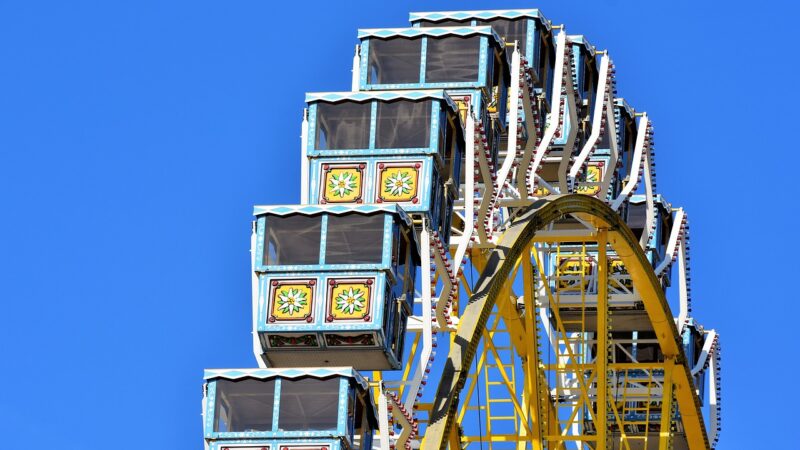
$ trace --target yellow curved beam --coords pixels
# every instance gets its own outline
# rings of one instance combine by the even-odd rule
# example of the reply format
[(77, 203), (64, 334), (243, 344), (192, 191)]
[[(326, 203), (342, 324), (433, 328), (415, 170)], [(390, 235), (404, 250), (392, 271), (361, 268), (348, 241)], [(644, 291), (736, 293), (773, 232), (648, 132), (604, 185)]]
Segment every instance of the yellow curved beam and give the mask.
[(640, 246), (638, 241), (619, 215), (600, 200), (587, 196), (575, 194), (552, 196), (533, 202), (510, 226), (501, 237), (497, 246), (491, 252), (471, 298), (465, 308), (453, 339), (432, 407), (429, 424), (421, 447), (426, 450), (446, 450), (448, 431), (453, 427), (461, 391), (466, 383), (469, 370), (493, 307), (516, 262), (529, 247), (537, 231), (569, 214), (576, 215), (596, 228), (607, 230), (609, 242), (625, 265), (644, 304), (665, 358), (674, 361), (673, 384), (687, 439), (692, 450), (710, 448), (696, 393), (672, 314), (661, 286)]

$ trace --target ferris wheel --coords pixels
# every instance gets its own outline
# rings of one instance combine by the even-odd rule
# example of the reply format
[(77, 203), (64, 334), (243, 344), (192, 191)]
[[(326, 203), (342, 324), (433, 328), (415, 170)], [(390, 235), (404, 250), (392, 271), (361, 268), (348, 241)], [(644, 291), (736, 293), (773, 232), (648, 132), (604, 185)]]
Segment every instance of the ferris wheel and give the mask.
[(609, 53), (551, 23), (537, 9), (411, 13), (409, 28), (359, 29), (350, 91), (308, 93), (301, 128), (301, 204), (256, 206), (252, 238), (253, 300), (253, 348), (258, 368), (206, 370), (203, 405), (205, 445), (210, 450), (470, 449), (704, 449), (716, 447), (721, 429), (720, 341), (716, 331), (702, 327), (692, 316), (688, 212), (667, 202), (656, 187), (654, 128), (651, 119), (616, 94), (615, 68)]

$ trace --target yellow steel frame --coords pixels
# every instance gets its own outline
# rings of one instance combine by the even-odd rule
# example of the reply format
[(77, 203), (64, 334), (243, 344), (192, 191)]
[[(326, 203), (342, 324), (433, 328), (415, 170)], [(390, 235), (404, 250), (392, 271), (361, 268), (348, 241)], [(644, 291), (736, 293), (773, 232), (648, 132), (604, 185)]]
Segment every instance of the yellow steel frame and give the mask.
[[(539, 367), (539, 354), (538, 331), (530, 332), (526, 330), (536, 330), (537, 323), (531, 314), (521, 320), (515, 307), (517, 299), (510, 282), (504, 285), (502, 297), (510, 300), (496, 303), (489, 325), (483, 331), (482, 350), (475, 364), (475, 370), (468, 375), (467, 385), (458, 413), (457, 423), (464, 425), (464, 432), (459, 434), (451, 430), (448, 434), (448, 443), (452, 449), (456, 443), (467, 444), (474, 442), (487, 443), (490, 450), (494, 443), (517, 442), (520, 448), (544, 449), (541, 441), (548, 423), (541, 417), (555, 417), (555, 410), (541, 402), (547, 398), (546, 381), (541, 377), (520, 377), (516, 374), (520, 369), (525, 373), (543, 373)], [(525, 279), (526, 293), (533, 289), (532, 262), (523, 260), (514, 270), (527, 275)], [(468, 411), (480, 410), (482, 415), (480, 424), (476, 427), (465, 424), (465, 417)], [(477, 250), (470, 255), (473, 266), (480, 270), (485, 267), (486, 260), (481, 252)], [(493, 426), (498, 422), (511, 422), (514, 434), (504, 433)], [(506, 404), (506, 413), (495, 415), (491, 405)], [(470, 406), (477, 391), (483, 392), (480, 406)], [(472, 296), (467, 279), (461, 274), (462, 287), (468, 296)], [(528, 307), (528, 311), (535, 311), (531, 295), (522, 299)], [(496, 344), (501, 334), (508, 345), (500, 346)], [(493, 387), (501, 388), (503, 395), (492, 394)], [(428, 404), (423, 409), (428, 410)]]
[[(580, 195), (552, 196), (534, 203), (509, 226), (494, 249), (488, 252), (472, 251), (471, 264), (481, 275), (473, 292), (462, 282), (470, 300), (463, 308), (456, 331), (451, 335), (449, 352), (433, 403), (421, 406), (430, 415), (421, 448), (460, 450), (472, 441), (517, 443), (517, 449), (604, 448), (614, 442), (619, 449), (646, 448), (656, 429), (659, 449), (671, 448), (674, 430), (675, 406), (680, 413), (682, 430), (691, 449), (709, 449), (709, 443), (691, 376), (664, 293), (636, 238), (614, 211), (597, 199)], [(661, 363), (617, 363), (613, 359), (608, 302), (608, 249), (613, 250), (625, 266), (642, 301), (664, 357)], [(575, 290), (575, 283), (560, 283), (558, 269), (549, 279), (538, 253), (544, 245), (560, 253), (560, 242), (582, 243), (579, 258), (584, 258), (589, 244), (597, 251), (596, 333), (588, 332), (585, 319), (586, 304), (585, 292), (581, 292), (581, 323), (572, 324), (582, 331), (568, 333), (559, 315), (560, 287)], [(506, 407), (514, 413), (499, 417), (491, 415), (491, 402), (500, 398), (486, 397), (484, 430), (460, 432), (457, 425), (462, 423), (474, 391), (481, 388), (489, 395), (493, 386), (505, 386)], [(554, 362), (542, 355), (539, 330), (537, 286), (541, 287), (553, 315), (556, 357)], [(588, 233), (536, 236), (535, 232), (567, 215), (572, 215), (595, 228)], [(522, 273), (524, 315), (517, 311), (518, 298), (513, 292), (517, 275)], [(492, 432), (496, 420), (514, 420), (514, 434)], [(560, 376), (571, 380), (571, 386), (556, 386), (551, 393), (549, 382)], [(581, 259), (579, 274), (579, 288), (584, 291), (588, 283)], [(499, 348), (494, 342), (503, 332), (508, 335), (508, 348)], [(488, 374), (490, 360), (494, 360), (498, 377), (491, 379)], [(651, 419), (657, 410), (661, 418), (655, 423)], [(478, 383), (482, 369), (484, 384)]]
[[(513, 437), (524, 435), (538, 435), (531, 427), (530, 418), (525, 409), (526, 405), (518, 399), (518, 390), (516, 370), (516, 354), (526, 355), (532, 347), (522, 337), (528, 334), (516, 318), (516, 313), (512, 300), (496, 304), (491, 324), (483, 331), (483, 350), (476, 364), (476, 369), (470, 378), (470, 384), (459, 412), (459, 423), (463, 423), (466, 412), (470, 409), (480, 409), (483, 413), (483, 421), (478, 432), (466, 432), (462, 438), (462, 442), (487, 442), (489, 450), (493, 448), (493, 443), (507, 442)], [(475, 391), (483, 387), (485, 406), (470, 407), (469, 404)], [(514, 430), (514, 435), (495, 432), (495, 422), (511, 422)], [(492, 405), (502, 403), (511, 405), (511, 415), (494, 415)], [(485, 263), (481, 253), (476, 251), (472, 254), (473, 264), (477, 267), (483, 267)], [(503, 297), (511, 300), (516, 299), (509, 283), (503, 287)], [(499, 398), (491, 395), (493, 386), (504, 387), (506, 395)], [(508, 339), (508, 346), (499, 347), (495, 343), (501, 333)], [(478, 387), (481, 372), (483, 376), (483, 385)], [(464, 283), (466, 290), (470, 294), (468, 284)], [(501, 357), (501, 352), (506, 353), (506, 358)], [(514, 341), (513, 337), (521, 338)]]

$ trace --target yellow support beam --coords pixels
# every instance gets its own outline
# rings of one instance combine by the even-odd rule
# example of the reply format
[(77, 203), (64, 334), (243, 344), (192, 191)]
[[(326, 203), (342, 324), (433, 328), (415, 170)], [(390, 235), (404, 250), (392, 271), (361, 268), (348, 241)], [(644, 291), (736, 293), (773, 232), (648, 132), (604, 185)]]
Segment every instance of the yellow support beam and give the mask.
[(459, 432), (458, 427), (454, 427), (450, 432), (448, 440), (449, 445), (451, 450), (461, 450), (461, 437), (459, 436)]
[(666, 359), (664, 366), (664, 377), (662, 399), (662, 406), (659, 439), (659, 450), (669, 450), (671, 434), (673, 385), (672, 381), (674, 370), (674, 359)]
[(523, 300), (525, 308), (524, 325), (526, 331), (527, 347), (530, 351), (523, 362), (525, 370), (524, 391), (523, 400), (525, 415), (522, 419), (531, 422), (532, 430), (531, 441), (533, 450), (543, 450), (542, 436), (547, 410), (542, 403), (544, 400), (541, 396), (542, 390), (540, 385), (544, 380), (540, 371), (539, 343), (538, 331), (536, 325), (536, 313), (534, 276), (533, 267), (530, 257), (533, 248), (529, 245), (522, 258), (523, 286)]
[[(410, 375), (415, 358), (409, 357), (406, 362), (403, 372), (403, 380), (410, 380)], [(410, 351), (409, 355), (415, 355), (417, 351), (420, 341), (422, 333), (417, 333), (414, 337)], [(399, 394), (401, 398), (404, 393), (405, 389), (405, 384), (401, 384), (399, 390)]]
[(595, 421), (595, 427), (599, 443), (604, 447), (607, 442), (607, 401), (608, 371), (607, 366), (609, 353), (608, 342), (609, 332), (608, 309), (608, 281), (607, 254), (606, 250), (607, 244), (607, 232), (604, 228), (598, 232), (598, 261), (597, 268), (598, 272), (597, 285), (597, 351), (596, 356), (597, 390), (597, 407), (598, 411)]
[[(535, 327), (530, 328), (525, 325), (525, 321), (519, 319), (515, 304), (510, 301), (498, 304), (498, 311), (490, 328), (496, 328), (502, 316), (508, 329), (509, 338), (517, 337), (510, 341), (520, 358), (531, 361), (534, 368), (538, 370), (533, 376), (530, 371), (526, 373), (525, 378), (536, 377), (543, 382), (545, 381), (543, 367), (539, 368), (540, 362), (537, 351), (538, 347), (536, 343), (539, 337), (535, 335)], [(554, 419), (545, 422), (549, 435), (558, 436), (560, 432), (555, 405), (550, 400), (549, 395), (545, 389), (545, 397), (539, 396), (539, 401), (545, 417), (539, 418), (544, 421), (546, 416)], [(470, 259), (473, 267), (481, 273), (485, 270), (487, 260), (482, 250), (472, 249)], [(514, 298), (512, 288), (513, 278), (509, 277), (499, 298)], [(468, 404), (476, 387), (477, 377), (470, 381), (463, 404)], [(532, 436), (518, 442), (531, 442), (535, 445), (541, 447), (541, 436), (537, 439)], [(477, 371), (482, 370), (485, 364), (486, 351), (479, 356)], [(467, 408), (462, 408), (458, 415), (458, 423), (462, 423)], [(525, 272), (524, 259), (515, 263), (514, 272), (522, 265)], [(535, 295), (525, 296), (530, 299), (532, 305)], [(535, 315), (531, 313), (530, 318), (535, 321)], [(468, 295), (472, 296), (472, 292), (467, 289)], [(552, 441), (551, 448), (555, 445), (555, 441)], [(533, 292), (532, 282), (530, 287)], [(526, 330), (534, 330), (530, 333)], [(530, 266), (531, 261), (527, 259)], [(534, 307), (531, 311), (536, 311)]]
[(710, 448), (697, 397), (676, 328), (673, 322), (673, 317), (662, 288), (636, 238), (617, 213), (600, 200), (585, 195), (559, 195), (535, 201), (509, 226), (487, 258), (486, 265), (478, 281), (472, 297), (465, 307), (453, 339), (434, 400), (429, 423), (422, 445), (425, 450), (444, 449), (447, 445), (447, 435), (454, 425), (460, 389), (464, 386), (471, 365), (493, 307), (521, 255), (529, 246), (538, 230), (571, 214), (599, 229), (607, 229), (609, 242), (626, 267), (643, 302), (665, 358), (674, 357), (680, 365), (675, 372), (674, 387), (687, 439), (691, 450)]
[[(497, 362), (497, 369), (501, 376), (502, 380), (502, 384), (508, 390), (510, 399), (518, 415), (523, 416), (524, 414), (521, 406), (516, 396), (516, 390), (508, 376), (500, 361), (500, 356), (496, 348), (493, 344), (488, 332), (484, 331), (485, 341), (485, 347), (488, 347)], [(524, 424), (526, 430), (530, 435), (533, 431), (529, 429), (527, 423)], [(487, 419), (489, 416), (489, 409), (487, 406)], [(490, 401), (487, 397), (487, 403)], [(489, 390), (487, 387), (487, 393)]]
[[(595, 366), (591, 364), (581, 364), (579, 360), (579, 355), (575, 353), (569, 343), (565, 343), (566, 355), (573, 363), (564, 363), (560, 361), (554, 366), (549, 364), (545, 365), (547, 369), (552, 370), (575, 373), (586, 370), (592, 370), (592, 374), (588, 380), (579, 377), (580, 400), (575, 406), (570, 418), (569, 423), (571, 423), (577, 416), (581, 404), (589, 404), (588, 386), (597, 374), (594, 370)], [(545, 293), (548, 298), (549, 304), (555, 306), (551, 309), (554, 315), (557, 331), (563, 336), (567, 336), (567, 332), (564, 328), (563, 323), (558, 310), (558, 290), (554, 296), (548, 283), (543, 279)], [(540, 269), (540, 273), (544, 273), (544, 268), (537, 253), (534, 252), (533, 255), (536, 265)], [(588, 411), (592, 420), (596, 419), (596, 415), (590, 407)], [(559, 432), (562, 437), (567, 434), (566, 427)], [(556, 412), (552, 417), (559, 417)], [(558, 280), (556, 280), (556, 288), (558, 285)]]
[[(458, 418), (457, 423), (462, 424), (473, 393), (477, 385), (478, 380), (480, 372), (483, 368), (485, 363), (487, 354), (484, 351), (480, 356), (476, 365), (476, 371), (475, 375), (472, 379), (466, 391), (466, 395), (462, 404), (461, 410), (458, 414)], [(498, 320), (499, 322), (499, 317), (495, 317), (495, 327)]]
[[(516, 304), (510, 301), (517, 296), (512, 297), (513, 289), (512, 291), (513, 278), (507, 277), (501, 287), (498, 298), (505, 299), (496, 303), (498, 308), (498, 314), (505, 320), (511, 342), (520, 358), (528, 355), (528, 349), (525, 337), (526, 333), (522, 321), (518, 318), (516, 310)], [(485, 255), (479, 251), (473, 250), (473, 254), (471, 258), (472, 265), (480, 272), (484, 272), (487, 262)], [(512, 272), (516, 271), (519, 264), (518, 260), (513, 268)]]

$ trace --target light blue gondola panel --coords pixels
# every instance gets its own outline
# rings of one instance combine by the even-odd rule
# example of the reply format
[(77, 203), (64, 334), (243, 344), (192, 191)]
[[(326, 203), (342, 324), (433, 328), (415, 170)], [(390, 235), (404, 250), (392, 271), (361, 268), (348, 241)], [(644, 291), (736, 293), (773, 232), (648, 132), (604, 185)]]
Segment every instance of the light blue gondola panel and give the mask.
[[(560, 136), (554, 140), (553, 145), (565, 145), (572, 128), (577, 126), (579, 133), (577, 143), (574, 147), (578, 151), (591, 133), (591, 120), (595, 105), (598, 82), (599, 63), (595, 49), (582, 35), (573, 35), (568, 37), (572, 43), (571, 50), (574, 64), (573, 79), (577, 88), (575, 92), (575, 100), (578, 107), (577, 113), (578, 123), (572, 123), (566, 119), (564, 123), (564, 129)], [(566, 103), (564, 115), (569, 116), (570, 112), (570, 105)]]
[[(617, 132), (617, 140), (618, 158), (616, 166), (616, 174), (613, 179), (610, 189), (610, 198), (617, 198), (623, 187), (623, 182), (630, 174), (632, 170), (635, 147), (637, 136), (637, 122), (635, 112), (625, 100), (621, 98), (616, 98), (614, 102), (615, 108), (615, 125)], [(601, 145), (607, 141), (603, 140), (599, 149), (604, 151), (608, 148), (610, 153), (610, 146)]]
[(555, 50), (551, 24), (549, 20), (544, 17), (538, 9), (517, 9), (509, 10), (450, 11), (446, 12), (410, 12), (410, 21), (413, 27), (430, 28), (475, 26), (491, 26), (498, 35), (507, 43), (517, 42), (521, 53), (527, 60), (533, 77), (535, 88), (540, 92), (545, 92), (548, 103), (551, 97), (552, 91), (553, 69), (555, 61)]
[[(701, 356), (703, 347), (705, 343), (705, 339), (709, 338), (704, 333), (702, 326), (697, 323), (694, 318), (690, 317), (686, 319), (686, 323), (683, 330), (682, 339), (683, 348), (690, 368), (697, 366)], [(707, 373), (707, 363), (701, 366), (697, 372), (693, 374), (694, 384), (698, 390), (698, 395), (701, 405), (704, 404)]]
[(307, 94), (309, 130), (306, 146), (310, 160), (309, 203), (328, 204), (396, 203), (414, 217), (426, 217), (434, 229), (447, 240), (453, 207), (461, 180), (465, 146), (463, 129), (457, 105), (443, 90), (412, 90), (408, 91), (334, 92)]
[(257, 328), (263, 352), (262, 357), (270, 367), (333, 366), (351, 365), (360, 370), (384, 370), (400, 368), (407, 318), (412, 310), (415, 279), (420, 262), (411, 220), (397, 204), (363, 204), (359, 205), (302, 205), (255, 207), (256, 227), (255, 269), (258, 280)]
[(506, 51), (504, 41), (488, 26), (477, 27), (461, 26), (457, 27), (361, 29), (358, 33), (361, 44), (360, 91), (411, 89), (445, 89), (464, 110), (473, 109), (477, 118), (491, 117), (493, 123), (483, 124), (490, 134), (498, 126), (501, 133), (506, 125), (507, 94), (510, 81), (510, 53)]
[(575, 70), (574, 75), (576, 78), (578, 89), (576, 94), (585, 106), (594, 100), (598, 85), (599, 65), (599, 59), (596, 54), (595, 47), (582, 35), (571, 35), (569, 38), (572, 44), (572, 56), (575, 63)]
[(206, 370), (203, 403), (204, 437), (209, 450), (347, 450), (371, 450), (373, 432), (377, 427), (377, 417), (368, 383), (359, 373), (349, 367), (313, 368), (296, 369), (222, 369)]
[[(673, 225), (673, 214), (671, 206), (660, 194), (656, 194), (653, 199), (655, 210), (653, 229), (645, 249), (645, 253), (652, 266), (656, 267), (666, 258), (671, 258), (671, 255), (666, 255), (667, 245)], [(646, 226), (646, 212), (647, 204), (645, 195), (637, 194), (630, 197), (625, 208), (624, 215), (626, 222), (637, 238), (641, 236)], [(670, 273), (668, 269), (663, 275), (662, 282), (666, 288), (670, 283)]]

